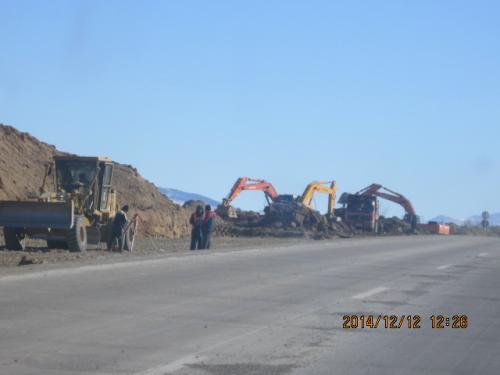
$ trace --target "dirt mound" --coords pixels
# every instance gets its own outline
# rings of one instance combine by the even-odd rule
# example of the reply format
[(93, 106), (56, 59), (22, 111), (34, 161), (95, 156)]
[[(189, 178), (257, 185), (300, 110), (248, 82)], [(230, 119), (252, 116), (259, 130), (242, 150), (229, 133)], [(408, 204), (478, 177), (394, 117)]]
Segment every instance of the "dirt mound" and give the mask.
[(189, 219), (190, 211), (174, 203), (159, 191), (154, 184), (146, 180), (139, 175), (136, 169), (129, 165), (117, 164), (115, 168), (114, 177), (114, 185), (117, 192), (119, 205), (128, 204), (131, 208), (133, 213), (138, 212), (143, 220), (143, 233), (151, 235), (157, 235), (164, 236), (168, 238), (178, 238), (189, 234), (190, 230)]
[(234, 219), (218, 220), (217, 231), (218, 235), (235, 236), (285, 237), (301, 237), (317, 239), (325, 239), (337, 236), (342, 237), (350, 237), (354, 234), (351, 228), (345, 224), (328, 218), (315, 210), (307, 208), (297, 203), (298, 204), (281, 206), (283, 205), (270, 206), (266, 209), (266, 213), (262, 215), (252, 211), (244, 211), (238, 210), (238, 218)]
[[(60, 155), (65, 153), (59, 151), (53, 146), (40, 141), (28, 133), (21, 132), (10, 126), (0, 124), (0, 199), (26, 199), (32, 193), (36, 193), (41, 186), (45, 170), (45, 165), (56, 154)], [(140, 176), (136, 169), (129, 165), (117, 164), (115, 169), (114, 180), (114, 185), (118, 195), (118, 203), (121, 205), (126, 203), (130, 205), (132, 213), (139, 213), (143, 219), (143, 223), (140, 229), (143, 234), (163, 236), (169, 238), (177, 238), (189, 234), (190, 228), (188, 221), (190, 211), (176, 204), (159, 192), (155, 186)]]
[(39, 141), (28, 133), (23, 133), (12, 127), (0, 124), (0, 199), (27, 199), (29, 192), (37, 192), (41, 185), (43, 177), (45, 173), (45, 164), (57, 151), (54, 146)]
[(410, 223), (397, 217), (389, 217), (379, 216), (379, 234), (390, 234), (392, 235), (397, 234), (407, 234), (412, 232), (412, 228)]

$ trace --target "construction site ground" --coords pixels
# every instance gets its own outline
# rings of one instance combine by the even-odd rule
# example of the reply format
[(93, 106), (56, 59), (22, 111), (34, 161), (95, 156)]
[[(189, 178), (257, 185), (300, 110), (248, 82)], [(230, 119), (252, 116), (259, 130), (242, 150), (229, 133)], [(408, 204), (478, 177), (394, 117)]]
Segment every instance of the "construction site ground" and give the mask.
[(23, 272), (35, 269), (41, 270), (61, 266), (95, 264), (101, 264), (131, 260), (136, 258), (161, 257), (176, 255), (197, 255), (209, 252), (222, 252), (230, 250), (287, 246), (311, 241), (310, 239), (300, 238), (247, 237), (214, 237), (214, 248), (209, 250), (189, 251), (189, 238), (171, 239), (148, 237), (141, 237), (137, 239), (132, 252), (108, 252), (105, 248), (105, 244), (101, 245), (100, 249), (91, 249), (83, 253), (76, 253), (65, 250), (48, 250), (43, 240), (28, 240), (26, 251), (9, 251), (4, 248), (4, 240), (0, 235), (0, 274)]
[[(131, 206), (130, 218), (136, 213), (141, 218), (139, 232), (134, 251), (130, 253), (111, 253), (106, 251), (103, 244), (99, 250), (93, 249), (83, 253), (73, 253), (66, 250), (48, 250), (45, 241), (35, 240), (28, 240), (26, 251), (9, 251), (5, 249), (3, 238), (0, 233), (0, 272), (21, 272), (35, 268), (40, 269), (72, 264), (99, 264), (119, 261), (142, 257), (160, 257), (174, 254), (193, 255), (189, 250), (189, 236), (191, 229), (189, 218), (196, 207), (204, 202), (190, 201), (180, 206), (161, 193), (154, 184), (144, 179), (133, 166), (116, 163), (114, 172), (113, 183), (117, 193), (119, 206), (126, 204)], [(216, 219), (216, 237), (214, 243), (217, 253), (229, 249), (267, 248), (285, 246), (314, 240), (335, 241), (348, 241), (352, 237), (365, 237), (370, 239), (373, 235), (358, 232), (345, 223), (334, 220), (331, 216), (326, 217), (319, 212), (299, 204), (292, 206), (275, 205), (264, 215), (248, 211), (239, 211), (237, 220), (223, 220), (221, 216)], [(11, 126), (0, 124), (0, 200), (28, 200), (32, 193), (38, 191), (44, 178), (45, 166), (55, 155), (71, 155)], [(379, 222), (383, 236), (406, 236), (410, 229), (409, 224), (398, 218), (381, 218)], [(492, 228), (487, 232), (480, 228), (452, 226), (451, 233), (457, 235), (499, 235), (500, 227)]]
[[(98, 248), (90, 248), (87, 252), (77, 253), (66, 250), (48, 250), (44, 241), (29, 239), (25, 251), (9, 251), (5, 249), (3, 236), (0, 234), (0, 275), (22, 273), (29, 271), (50, 269), (71, 266), (79, 266), (123, 262), (143, 258), (153, 258), (173, 256), (196, 256), (208, 253), (241, 250), (256, 248), (267, 248), (286, 247), (298, 244), (315, 242), (314, 239), (303, 237), (242, 237), (216, 236), (213, 241), (214, 247), (209, 250), (189, 251), (189, 238), (169, 239), (159, 237), (143, 236), (137, 237), (133, 252), (110, 252), (105, 249), (105, 243)], [(489, 231), (469, 230), (462, 229), (460, 236), (464, 235), (481, 236), (500, 236), (500, 227), (493, 227)], [(355, 238), (370, 241), (374, 240), (374, 234), (358, 234)], [(335, 238), (322, 240), (328, 242), (349, 241), (351, 239)], [(424, 239), (430, 235), (409, 235)]]

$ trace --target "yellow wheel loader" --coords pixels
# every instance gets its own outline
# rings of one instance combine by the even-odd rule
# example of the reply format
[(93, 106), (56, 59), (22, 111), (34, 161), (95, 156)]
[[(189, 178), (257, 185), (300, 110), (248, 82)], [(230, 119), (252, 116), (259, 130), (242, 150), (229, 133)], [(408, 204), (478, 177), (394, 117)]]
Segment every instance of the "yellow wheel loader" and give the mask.
[[(4, 235), (6, 248), (10, 250), (24, 250), (26, 238), (46, 239), (48, 248), (68, 249), (72, 251), (81, 252), (86, 251), (89, 244), (94, 245), (109, 241), (112, 221), (117, 211), (117, 205), (116, 194), (112, 186), (114, 164), (109, 158), (100, 157), (55, 156), (47, 166), (40, 192), (33, 199), (25, 201), (0, 201), (0, 226), (4, 226)], [(130, 251), (133, 240), (132, 225), (125, 234), (125, 249)], [(52, 185), (51, 191), (47, 190), (47, 185)]]

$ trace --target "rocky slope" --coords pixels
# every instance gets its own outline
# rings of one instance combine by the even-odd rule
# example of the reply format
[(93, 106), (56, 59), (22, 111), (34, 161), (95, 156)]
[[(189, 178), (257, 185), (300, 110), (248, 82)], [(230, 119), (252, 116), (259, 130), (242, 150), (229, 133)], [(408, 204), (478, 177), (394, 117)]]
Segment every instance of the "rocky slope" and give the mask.
[[(54, 154), (63, 154), (53, 146), (40, 141), (36, 138), (27, 133), (22, 132), (10, 126), (0, 124), (0, 199), (26, 199), (31, 192), (37, 192), (42, 182), (46, 163), (51, 159)], [(114, 185), (118, 195), (119, 204), (126, 203), (130, 205), (132, 213), (139, 213), (143, 220), (143, 224), (140, 229), (143, 234), (163, 236), (169, 238), (178, 238), (188, 234), (190, 230), (188, 219), (191, 212), (176, 204), (159, 192), (155, 186), (140, 176), (136, 169), (129, 165), (117, 164), (114, 177)]]

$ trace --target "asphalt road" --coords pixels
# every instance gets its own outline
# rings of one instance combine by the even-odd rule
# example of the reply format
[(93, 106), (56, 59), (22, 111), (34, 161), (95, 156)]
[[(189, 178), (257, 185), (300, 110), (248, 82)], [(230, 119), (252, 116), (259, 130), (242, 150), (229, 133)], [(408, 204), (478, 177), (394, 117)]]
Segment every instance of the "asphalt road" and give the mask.
[[(181, 374), (219, 375), (232, 374), (252, 375), (259, 374), (500, 374), (500, 239), (469, 237), (401, 237), (312, 242), (308, 245), (249, 250), (135, 261), (130, 263), (63, 269), (0, 277), (0, 374), (10, 375), (23, 374), (136, 374), (140, 375)], [(383, 316), (378, 328), (343, 329), (343, 315)], [(440, 314), (451, 318), (455, 315), (467, 315), (467, 328), (432, 329), (430, 316)], [(395, 315), (399, 318), (403, 315), (421, 316), (420, 328), (408, 328), (406, 320), (401, 328), (385, 329), (383, 315)]]

